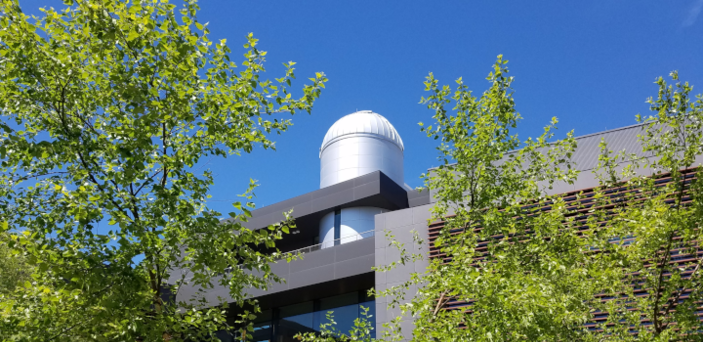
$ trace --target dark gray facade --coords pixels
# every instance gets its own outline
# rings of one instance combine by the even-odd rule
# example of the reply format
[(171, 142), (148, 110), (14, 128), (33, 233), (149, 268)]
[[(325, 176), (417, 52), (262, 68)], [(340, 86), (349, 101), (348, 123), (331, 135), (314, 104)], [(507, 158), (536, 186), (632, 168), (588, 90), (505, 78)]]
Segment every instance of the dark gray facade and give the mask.
[[(249, 289), (247, 293), (250, 298), (256, 298), (264, 310), (324, 299), (347, 293), (362, 292), (376, 286), (376, 276), (372, 270), (377, 263), (377, 241), (372, 234), (362, 239), (304, 253), (301, 260), (294, 260), (290, 262), (283, 260), (272, 265), (272, 272), (285, 279), (284, 283), (272, 284), (268, 290)], [(384, 209), (392, 213), (409, 207), (409, 192), (381, 172), (378, 171), (318, 190), (253, 211), (251, 219), (243, 224), (249, 229), (263, 229), (284, 219), (283, 213), (291, 210), (299, 233), (287, 235), (277, 246), (282, 252), (295, 251), (315, 244), (321, 218), (326, 214), (342, 208), (370, 206)], [(203, 292), (187, 285), (180, 288), (177, 301), (193, 301), (204, 299), (211, 305), (219, 305), (222, 301), (231, 302), (227, 288), (219, 287)], [(420, 196), (413, 197), (414, 203), (418, 197), (427, 202), (429, 198), (429, 192), (425, 192)], [(170, 277), (177, 279), (183, 275), (176, 270)]]
[[(399, 259), (399, 251), (394, 247), (390, 247), (384, 232), (389, 232), (412, 253), (427, 254), (428, 248), (425, 242), (417, 244), (412, 240), (415, 233), (423, 241), (428, 241), (428, 225), (434, 200), (434, 191), (407, 190), (381, 172), (377, 171), (253, 211), (253, 217), (243, 225), (252, 229), (260, 229), (279, 222), (284, 218), (283, 213), (292, 210), (299, 232), (285, 237), (277, 246), (283, 252), (307, 248), (319, 242), (319, 220), (326, 214), (344, 208), (367, 206), (382, 208), (389, 211), (375, 216), (375, 227), (373, 233), (357, 241), (306, 252), (302, 259), (289, 262), (281, 261), (272, 266), (273, 272), (287, 280), (282, 284), (274, 284), (266, 291), (252, 289), (247, 293), (253, 298), (257, 298), (264, 309), (306, 303), (341, 294), (363, 291), (372, 287), (382, 290), (409, 280), (411, 273), (424, 273), (428, 261), (424, 260), (398, 267), (388, 272), (373, 272), (372, 267), (386, 265)], [(575, 184), (556, 184), (548, 193), (563, 193), (598, 186), (598, 181), (593, 173), (598, 161), (600, 139), (605, 139), (612, 150), (642, 151), (637, 136), (641, 131), (641, 126), (637, 125), (576, 138), (579, 146), (573, 157), (580, 175)], [(397, 309), (387, 309), (388, 301), (384, 298), (375, 298), (375, 319), (378, 331), (382, 330), (382, 324), (399, 315)], [(206, 293), (205, 298), (213, 304), (219, 303), (218, 296), (228, 300), (227, 289), (217, 288)], [(197, 297), (196, 289), (184, 287), (180, 291), (178, 300), (187, 300)], [(404, 318), (402, 329), (407, 335), (412, 329), (412, 318)], [(416, 288), (411, 288), (406, 298), (411, 298)], [(651, 170), (639, 170), (643, 173)]]

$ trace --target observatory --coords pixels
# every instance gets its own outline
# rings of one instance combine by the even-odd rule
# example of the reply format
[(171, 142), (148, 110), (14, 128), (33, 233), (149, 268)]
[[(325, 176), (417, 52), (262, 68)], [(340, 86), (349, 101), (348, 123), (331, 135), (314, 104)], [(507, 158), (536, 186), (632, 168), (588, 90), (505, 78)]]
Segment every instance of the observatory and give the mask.
[[(366, 309), (374, 327), (380, 331), (389, 320), (395, 318), (385, 298), (375, 298), (369, 295), (369, 288), (382, 289), (409, 281), (414, 272), (424, 272), (429, 262), (427, 257), (402, 264), (388, 272), (377, 272), (373, 269), (399, 261), (399, 252), (385, 236), (390, 233), (412, 253), (441, 257), (432, 241), (438, 236), (438, 220), (429, 225), (435, 200), (430, 191), (411, 190), (404, 182), (404, 144), (399, 134), (390, 122), (380, 114), (365, 110), (343, 116), (332, 125), (324, 136), (319, 150), (320, 166), (320, 188), (252, 211), (244, 226), (253, 230), (265, 229), (284, 220), (288, 211), (295, 221), (296, 230), (283, 235), (273, 250), (263, 246), (260, 253), (285, 252), (283, 259), (270, 265), (272, 273), (287, 281), (264, 288), (247, 288), (248, 297), (258, 301), (261, 309), (253, 323), (255, 329), (247, 341), (297, 342), (296, 334), (302, 332), (319, 332), (328, 312), (332, 310), (338, 331), (347, 332)], [(617, 151), (625, 149), (638, 141), (639, 125), (577, 138), (579, 147), (572, 156), (581, 171), (591, 170), (597, 164), (598, 146), (602, 138), (612, 142), (611, 148)], [(184, 284), (177, 293), (177, 300), (206, 302), (213, 306), (220, 305), (222, 299), (234, 304), (238, 299), (229, 297), (229, 287), (218, 284), (206, 291), (194, 284)], [(598, 180), (587, 172), (583, 172), (574, 184), (556, 184), (550, 193), (571, 193), (599, 185)], [(171, 272), (170, 285), (191, 274), (186, 269)], [(217, 336), (224, 342), (242, 341), (240, 337), (223, 332)], [(403, 332), (413, 331), (412, 317), (405, 317), (401, 322)], [(231, 305), (231, 318), (242, 312), (236, 305)], [(420, 239), (417, 244), (413, 242), (416, 233)], [(411, 298), (415, 293), (408, 293), (406, 299)]]
[(368, 110), (363, 110), (344, 116), (331, 126), (324, 137), (320, 150), (321, 169), (320, 174), (320, 189), (376, 171), (381, 171), (400, 185), (404, 185), (403, 162), (403, 153), (404, 147), (401, 137), (391, 123), (381, 115)]
[[(342, 117), (331, 126), (324, 137), (320, 150), (320, 187), (324, 188), (377, 171), (381, 171), (399, 185), (404, 185), (403, 164), (403, 143), (401, 137), (391, 123), (381, 115), (368, 110), (363, 110)], [(386, 212), (383, 208), (365, 206), (359, 207), (339, 208), (327, 214), (321, 219), (319, 237), (322, 249), (363, 239), (365, 234), (373, 234), (375, 215)]]

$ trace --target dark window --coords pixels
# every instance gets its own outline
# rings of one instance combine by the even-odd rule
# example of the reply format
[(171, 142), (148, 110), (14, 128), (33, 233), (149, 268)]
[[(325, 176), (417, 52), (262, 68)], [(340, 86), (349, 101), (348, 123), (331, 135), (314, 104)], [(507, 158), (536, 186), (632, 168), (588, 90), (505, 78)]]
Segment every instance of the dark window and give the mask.
[[(353, 326), (356, 319), (362, 317), (363, 307), (369, 309), (368, 314), (371, 324), (375, 326), (375, 300), (366, 295), (366, 291), (349, 293), (267, 310), (261, 312), (254, 321), (253, 342), (297, 342), (294, 336), (299, 333), (320, 331), (320, 324), (329, 323), (326, 316), (328, 312), (332, 312), (336, 324), (334, 329), (346, 335)], [(375, 332), (372, 332), (371, 336), (375, 338)]]
[(340, 244), (341, 230), (341, 209), (336, 209), (335, 211), (334, 224), (334, 245), (338, 245)]

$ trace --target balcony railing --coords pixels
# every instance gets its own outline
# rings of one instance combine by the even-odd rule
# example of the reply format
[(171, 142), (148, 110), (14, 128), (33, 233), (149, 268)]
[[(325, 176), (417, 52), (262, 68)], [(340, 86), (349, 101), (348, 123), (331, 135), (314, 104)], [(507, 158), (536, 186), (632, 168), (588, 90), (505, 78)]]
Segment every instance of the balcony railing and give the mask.
[(364, 232), (346, 236), (331, 241), (327, 241), (313, 245), (291, 251), (281, 254), (278, 260), (286, 259), (288, 256), (304, 254), (308, 253), (322, 249), (332, 247), (336, 245), (344, 244), (355, 241), (360, 240), (374, 236), (374, 230), (370, 230)]
[[(299, 255), (308, 253), (322, 249), (331, 247), (337, 245), (344, 244), (355, 241), (360, 240), (374, 236), (374, 230), (371, 230), (339, 238), (334, 240), (316, 244), (306, 247), (283, 253), (274, 260), (281, 260), (285, 259), (289, 256)], [(226, 269), (227, 273), (231, 272), (232, 268), (231, 266)], [(241, 269), (242, 265), (235, 266)], [(188, 279), (193, 278), (191, 276), (186, 278)]]

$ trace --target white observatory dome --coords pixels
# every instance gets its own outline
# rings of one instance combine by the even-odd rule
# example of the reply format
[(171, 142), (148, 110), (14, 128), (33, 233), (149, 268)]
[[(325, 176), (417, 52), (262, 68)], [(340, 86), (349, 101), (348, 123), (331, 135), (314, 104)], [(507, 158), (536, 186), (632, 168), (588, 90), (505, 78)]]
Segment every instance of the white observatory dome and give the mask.
[(362, 110), (345, 116), (341, 118), (330, 127), (324, 138), (320, 151), (321, 154), (326, 147), (340, 139), (357, 134), (371, 134), (382, 138), (394, 143), (399, 147), (401, 151), (405, 149), (401, 137), (391, 123), (384, 117), (369, 110)]
[(344, 116), (332, 125), (325, 136), (320, 149), (321, 169), (320, 187), (322, 188), (364, 175), (376, 171), (380, 171), (393, 180), (400, 186), (404, 186), (403, 165), (403, 153), (404, 147), (401, 137), (391, 123), (381, 115), (368, 110), (363, 110)]

